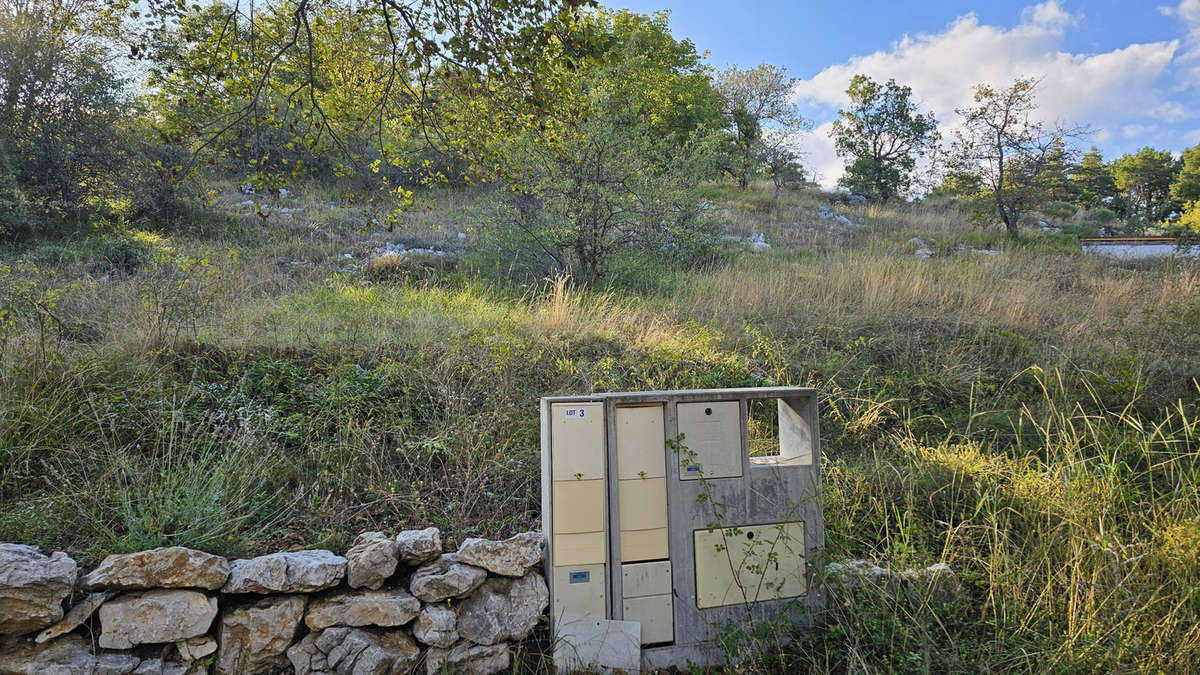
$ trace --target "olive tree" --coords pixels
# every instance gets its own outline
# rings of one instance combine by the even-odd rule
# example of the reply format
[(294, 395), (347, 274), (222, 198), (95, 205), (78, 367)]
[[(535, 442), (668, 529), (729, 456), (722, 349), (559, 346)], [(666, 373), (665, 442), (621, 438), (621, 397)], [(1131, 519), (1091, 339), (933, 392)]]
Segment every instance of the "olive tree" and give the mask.
[(796, 105), (792, 100), (791, 91), (796, 79), (788, 77), (785, 70), (770, 64), (763, 64), (747, 70), (731, 66), (716, 76), (715, 87), (723, 98), (730, 129), (729, 141), (731, 146), (730, 156), (724, 170), (736, 179), (740, 188), (745, 190), (761, 165), (760, 160), (767, 129), (773, 129), (786, 136), (807, 128), (808, 124), (799, 113)]
[(1049, 124), (1036, 119), (1037, 106), (1034, 95), (1039, 81), (1027, 78), (1017, 80), (1007, 87), (999, 88), (981, 84), (975, 87), (974, 106), (956, 110), (961, 123), (954, 142), (953, 161), (955, 172), (977, 175), (987, 199), (992, 202), (1009, 235), (1016, 235), (1022, 213), (1040, 203), (1045, 197), (1040, 177), (1053, 152), (1067, 140), (1086, 134), (1088, 129), (1077, 125)]
[(884, 202), (908, 192), (912, 184), (912, 176), (917, 160), (939, 143), (936, 118), (932, 112), (922, 114), (911, 98), (911, 88), (899, 85), (893, 79), (881, 84), (860, 73), (854, 76), (846, 92), (850, 104), (838, 111), (839, 119), (835, 121), (831, 132), (838, 156), (849, 158), (845, 174), (839, 183), (851, 191)]

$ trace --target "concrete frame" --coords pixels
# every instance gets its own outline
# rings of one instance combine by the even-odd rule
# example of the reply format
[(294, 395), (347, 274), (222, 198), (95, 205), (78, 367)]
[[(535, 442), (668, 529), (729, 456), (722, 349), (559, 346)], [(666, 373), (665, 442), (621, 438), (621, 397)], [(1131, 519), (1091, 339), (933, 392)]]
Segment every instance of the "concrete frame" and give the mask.
[[(606, 498), (608, 548), (606, 564), (606, 610), (609, 620), (623, 620), (619, 509), (609, 507), (618, 503), (616, 409), (618, 405), (663, 403), (665, 439), (679, 437), (676, 403), (738, 401), (740, 409), (742, 477), (710, 479), (706, 488), (699, 481), (679, 479), (677, 452), (667, 449), (668, 548), (671, 562), (675, 643), (641, 648), (641, 670), (674, 667), (722, 665), (726, 656), (714, 643), (714, 624), (726, 621), (766, 621), (785, 616), (794, 626), (809, 627), (825, 603), (818, 573), (823, 567), (824, 529), (820, 500), (820, 444), (816, 390), (802, 387), (771, 387), (604, 393), (585, 396), (542, 397), (541, 401), (542, 491), (542, 526), (548, 537), (553, 536), (550, 412), (552, 403), (603, 403), (605, 412)], [(708, 529), (713, 514), (696, 499), (703, 490), (726, 506), (722, 527), (774, 524), (783, 521), (803, 521), (807, 593), (802, 597), (704, 609), (696, 607), (693, 531)], [(773, 459), (750, 458), (747, 422), (750, 401), (777, 399), (781, 455)], [(545, 561), (553, 605), (553, 545), (547, 545)], [(555, 630), (558, 617), (551, 617), (551, 630)]]

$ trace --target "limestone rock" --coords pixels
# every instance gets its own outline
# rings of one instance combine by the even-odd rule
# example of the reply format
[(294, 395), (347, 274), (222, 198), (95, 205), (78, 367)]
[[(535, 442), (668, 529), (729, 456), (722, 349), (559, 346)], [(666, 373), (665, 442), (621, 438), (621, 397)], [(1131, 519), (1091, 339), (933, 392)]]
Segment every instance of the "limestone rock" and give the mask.
[(460, 606), (458, 630), (468, 640), (483, 645), (492, 645), (505, 640), (522, 640), (533, 631), (539, 617), (548, 604), (549, 594), (543, 578), (537, 574), (530, 574), (520, 578), (491, 578)]
[(437, 675), (442, 672), (465, 673), (472, 675), (489, 675), (507, 670), (510, 664), (510, 650), (508, 644), (487, 645), (474, 645), (468, 642), (461, 642), (450, 649), (444, 649), (433, 647), (428, 650), (426, 656), (426, 669), (428, 675)]
[(123, 675), (134, 672), (140, 665), (141, 659), (136, 656), (126, 653), (115, 652), (96, 655), (96, 666), (95, 675)]
[(201, 659), (214, 653), (217, 649), (217, 643), (213, 638), (205, 635), (178, 642), (175, 644), (180, 657), (185, 662), (189, 662)]
[(309, 675), (313, 673), (324, 673), (329, 672), (328, 664), (325, 655), (316, 645), (316, 639), (322, 633), (309, 633), (301, 640), (287, 649), (286, 656), (292, 665), (296, 675)]
[(378, 589), (395, 572), (398, 562), (399, 544), (393, 539), (388, 537), (381, 532), (368, 532), (358, 536), (350, 550), (346, 553), (347, 565), (347, 580), (349, 585), (354, 588)]
[(246, 560), (236, 560), (230, 563), (230, 575), (228, 581), (222, 589), (222, 593), (304, 593), (317, 591), (337, 585), (345, 575), (346, 559), (324, 550), (307, 550), (303, 551), (277, 553)]
[(335, 673), (342, 675), (361, 675), (408, 674), (420, 660), (421, 654), (419, 647), (402, 631), (370, 630), (346, 627), (335, 627), (312, 633), (288, 650), (288, 656), (297, 675), (323, 675)]
[(191, 669), (189, 664), (177, 663), (156, 658), (152, 659), (145, 659), (140, 662), (134, 670), (128, 671), (130, 675), (188, 675)]
[(459, 640), (460, 636), (457, 630), (457, 615), (453, 609), (442, 604), (425, 606), (421, 611), (413, 630), (414, 637), (419, 641), (427, 645), (440, 648), (448, 648), (452, 646)]
[(395, 536), (395, 540), (398, 546), (398, 554), (405, 563), (411, 565), (420, 565), (437, 559), (442, 553), (442, 545), (439, 528), (431, 527), (421, 530), (414, 530), (404, 531)]
[(442, 555), (438, 559), (423, 566), (414, 573), (410, 581), (410, 589), (413, 595), (427, 603), (435, 603), (453, 597), (462, 597), (477, 588), (485, 581), (487, 574), (483, 569), (457, 562), (453, 555)]
[(63, 552), (56, 552), (49, 556), (42, 555), (37, 547), (14, 544), (0, 544), (0, 634), (22, 634), (47, 627), (63, 618), (62, 602), (72, 591), (77, 573), (77, 564)]
[[(96, 670), (97, 658), (90, 652), (90, 642), (81, 636), (67, 636), (61, 639), (40, 646), (26, 643), (0, 650), (0, 673), (26, 675), (61, 674), (65, 675), (79, 673), (91, 674)], [(131, 657), (133, 662), (128, 664), (131, 671), (139, 662), (137, 657)]]
[(416, 618), (421, 609), (421, 602), (403, 589), (391, 589), (371, 591), (352, 591), (336, 593), (311, 600), (304, 621), (314, 631), (334, 626), (377, 626), (388, 627), (401, 626)]
[(220, 589), (229, 577), (229, 563), (222, 557), (183, 547), (166, 547), (134, 553), (107, 556), (100, 566), (85, 576), (82, 581), (84, 588), (91, 589), (139, 590), (159, 588), (200, 588), (210, 590)]
[(457, 561), (483, 568), (495, 574), (518, 577), (523, 576), (542, 559), (542, 534), (535, 532), (523, 532), (503, 541), (494, 541), (485, 539), (469, 538), (462, 542), (456, 555)]
[(208, 631), (217, 612), (218, 603), (216, 598), (197, 591), (183, 590), (162, 590), (126, 594), (102, 604), (99, 611), (102, 632), (98, 642), (99, 646), (106, 649), (127, 649), (139, 644), (168, 643), (202, 635)]
[(99, 592), (90, 594), (70, 609), (62, 620), (38, 634), (35, 639), (36, 643), (40, 644), (70, 632), (87, 621), (96, 610), (105, 602), (115, 596), (116, 592)]
[(249, 605), (225, 611), (220, 618), (219, 645), (216, 673), (228, 675), (265, 672), (282, 668), (286, 662), (284, 655), (294, 638), (303, 615), (307, 598), (303, 595), (286, 595), (263, 598)]

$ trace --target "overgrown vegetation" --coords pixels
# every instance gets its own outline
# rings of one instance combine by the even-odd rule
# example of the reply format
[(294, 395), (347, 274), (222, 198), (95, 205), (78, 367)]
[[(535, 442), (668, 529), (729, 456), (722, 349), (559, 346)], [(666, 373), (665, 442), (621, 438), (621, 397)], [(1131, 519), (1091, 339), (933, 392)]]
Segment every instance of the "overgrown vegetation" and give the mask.
[[(491, 25), (497, 6), (472, 0), (404, 4), (416, 26), (455, 38), (451, 46), (386, 32), (391, 2), (359, 11), (338, 3), (262, 3), (255, 21), (227, 2), (174, 14), (140, 32), (85, 3), (0, 2), (0, 81), (57, 90), (81, 76), (93, 83), (50, 98), (1, 97), (4, 120), (38, 119), (35, 103), (70, 107), (69, 129), (33, 123), (0, 143), (0, 540), (68, 550), (87, 564), (108, 553), (177, 543), (235, 556), (308, 545), (343, 549), (359, 531), (438, 525), (449, 543), (471, 535), (501, 536), (539, 524), (538, 397), (573, 392), (794, 384), (820, 390), (828, 561), (856, 557), (900, 569), (946, 562), (958, 571), (962, 589), (951, 595), (866, 587), (832, 592), (820, 632), (801, 636), (776, 623), (729, 632), (728, 648), (758, 671), (910, 672), (1027, 670), (1188, 672), (1200, 668), (1200, 457), (1196, 434), (1200, 384), (1200, 268), (1186, 259), (1120, 264), (1082, 255), (1076, 237), (1111, 229), (1171, 229), (1195, 216), (1197, 152), (1175, 160), (1150, 151), (1113, 164), (1054, 142), (1023, 147), (1021, 186), (998, 176), (990, 188), (1021, 203), (1005, 228), (980, 176), (961, 166), (921, 201), (903, 202), (917, 164), (902, 156), (848, 157), (880, 192), (858, 200), (805, 185), (787, 134), (804, 125), (781, 97), (789, 80), (774, 66), (712, 74), (693, 45), (670, 36), (664, 18), (594, 10), (575, 3), (522, 3), (513, 26)], [(149, 58), (151, 96), (132, 105), (106, 51), (131, 44)], [(45, 45), (68, 45), (59, 70), (39, 67)], [(908, 93), (888, 83), (893, 104)]]

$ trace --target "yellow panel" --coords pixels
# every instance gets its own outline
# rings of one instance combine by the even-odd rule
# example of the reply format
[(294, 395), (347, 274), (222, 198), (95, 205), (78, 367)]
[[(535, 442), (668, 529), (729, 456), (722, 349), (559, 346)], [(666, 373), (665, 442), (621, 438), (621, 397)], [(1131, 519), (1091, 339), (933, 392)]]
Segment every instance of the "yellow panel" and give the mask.
[(604, 504), (605, 480), (588, 480), (582, 481), (568, 480), (553, 482), (553, 534), (593, 532), (604, 531), (606, 523)]
[(568, 617), (606, 619), (604, 564), (599, 564), (555, 567), (553, 573), (554, 619)]
[(647, 478), (656, 478), (665, 477), (666, 456), (663, 414), (663, 407), (660, 403), (652, 406), (625, 406), (616, 408), (616, 422), (618, 469), (618, 479)]
[(806, 593), (804, 544), (804, 526), (802, 522), (749, 526), (710, 531), (697, 529), (694, 534), (697, 606), (702, 609), (706, 608), (801, 596)]
[(738, 477), (742, 475), (742, 449), (740, 407), (737, 401), (720, 402), (678, 403), (677, 408), (679, 432), (684, 436), (682, 443), (687, 448), (687, 455), (680, 458), (680, 480), (693, 480), (701, 477), (710, 478)]
[(619, 480), (620, 524), (622, 530), (637, 530), (663, 528), (667, 527), (666, 478)]
[(555, 567), (562, 567), (603, 563), (606, 559), (607, 542), (604, 532), (591, 532), (576, 534), (557, 534), (553, 536), (553, 563)]
[(557, 403), (551, 405), (551, 444), (552, 476), (555, 481), (576, 479), (580, 480), (603, 479), (606, 453), (605, 440), (604, 408), (602, 403)]
[(670, 594), (665, 595), (640, 597), (636, 598), (625, 598), (623, 602), (623, 620), (628, 621), (638, 621), (641, 625), (641, 641), (642, 645), (672, 642), (674, 638), (673, 629), (673, 600)]
[(621, 559), (626, 562), (633, 561), (664, 559), (668, 557), (667, 528), (644, 530), (622, 530), (621, 535)]
[(635, 563), (622, 565), (622, 589), (623, 595), (626, 599), (651, 595), (657, 595), (670, 594), (673, 589), (671, 581), (671, 562), (666, 560), (659, 561)]

